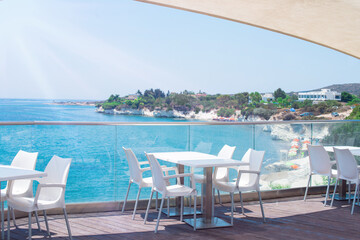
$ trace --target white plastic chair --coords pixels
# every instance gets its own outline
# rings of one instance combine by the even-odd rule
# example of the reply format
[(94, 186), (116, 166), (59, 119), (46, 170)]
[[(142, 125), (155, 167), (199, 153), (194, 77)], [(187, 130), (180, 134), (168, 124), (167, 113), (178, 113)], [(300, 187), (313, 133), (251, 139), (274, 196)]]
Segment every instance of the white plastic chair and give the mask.
[[(265, 223), (265, 217), (262, 202), (259, 183), (260, 177), (260, 172), (265, 152), (266, 151), (256, 151), (251, 149), (249, 153), (249, 166), (248, 170), (246, 169), (242, 169), (238, 170), (238, 175), (235, 181), (224, 180), (222, 181), (214, 181), (214, 188), (218, 190), (230, 193), (231, 199), (231, 223), (233, 226), (234, 197), (235, 191), (239, 191), (239, 193), (246, 191), (257, 191), (259, 199), (263, 220)], [(215, 169), (215, 175), (217, 170)]]
[[(1, 190), (1, 195), (2, 205), (4, 205), (4, 201), (6, 201), (9, 194), (13, 195), (14, 196), (22, 196), (31, 197), (33, 193), (32, 192), (32, 180), (26, 179), (24, 180), (16, 180), (12, 182), (11, 193), (9, 191), (10, 188), (8, 186), (4, 189)], [(24, 168), (25, 169), (34, 170), (35, 168), (38, 155), (38, 152), (36, 152), (32, 153), (20, 150), (16, 155), (13, 160), (11, 164), (12, 167)], [(14, 211), (13, 210), (9, 208), (10, 212), (11, 211), (14, 224), (16, 226)], [(39, 223), (37, 214), (35, 211), (35, 215), (37, 220), (38, 226), (40, 226)]]
[(341, 179), (346, 180), (356, 185), (352, 208), (351, 210), (351, 214), (353, 214), (356, 200), (359, 190), (360, 176), (360, 172), (355, 159), (353, 155), (350, 151), (349, 149), (340, 149), (334, 148), (335, 157), (338, 170), (337, 178), (331, 203), (331, 207), (333, 206), (334, 196), (335, 196), (338, 180)]
[[(224, 145), (217, 155), (220, 158), (227, 159), (231, 159), (233, 155), (236, 148), (236, 146), (232, 147), (228, 145)], [(218, 169), (217, 167), (217, 172), (218, 173), (214, 174), (213, 181), (218, 181), (229, 178), (228, 177), (228, 168), (226, 167), (219, 167)], [(194, 174), (195, 183), (204, 184), (205, 182), (205, 176), (202, 174)], [(201, 194), (201, 211), (203, 208), (203, 197)], [(218, 190), (218, 196), (220, 204), (221, 204), (221, 200), (220, 193)], [(193, 167), (191, 170), (192, 174), (194, 171)], [(190, 207), (191, 205), (191, 200), (190, 202)]]
[[(68, 232), (70, 240), (72, 237), (70, 227), (68, 220), (65, 203), (65, 191), (71, 160), (70, 158), (61, 158), (55, 155), (54, 155), (46, 167), (44, 172), (47, 173), (47, 177), (36, 179), (39, 183), (36, 193), (35, 197), (21, 197), (14, 195), (9, 194), (8, 205), (12, 208), (24, 212), (28, 212), (29, 223), (29, 240), (32, 236), (31, 221), (31, 212), (43, 210), (48, 235), (50, 236), (50, 233), (46, 214), (46, 210), (56, 208), (62, 208), (63, 210)], [(10, 188), (12, 184), (12, 181), (10, 181)]]
[[(125, 152), (129, 167), (130, 175), (129, 183), (122, 209), (122, 212), (124, 212), (127, 200), (131, 185), (133, 183), (137, 184), (139, 187), (133, 213), (132, 219), (135, 219), (135, 216), (139, 199), (141, 191), (142, 188), (147, 187), (151, 187), (153, 186), (153, 182), (152, 177), (143, 178), (142, 174), (146, 171), (151, 171), (150, 167), (141, 168), (140, 166), (143, 165), (149, 165), (149, 161), (145, 161), (139, 162), (137, 158), (131, 149), (129, 147), (128, 149), (123, 147), (123, 149)], [(169, 170), (174, 170), (177, 174), (177, 168), (175, 167), (170, 167), (162, 166), (163, 171), (165, 171), (167, 175)], [(158, 195), (156, 195), (156, 210), (158, 207), (157, 208), (158, 199)]]
[(307, 145), (308, 149), (310, 165), (310, 170), (308, 182), (305, 193), (304, 197), (304, 201), (306, 201), (308, 190), (311, 180), (312, 175), (316, 174), (319, 175), (326, 176), (328, 180), (328, 182), (326, 194), (324, 204), (325, 207), (327, 203), (327, 199), (329, 198), (329, 192), (331, 179), (337, 177), (337, 170), (332, 169), (332, 165), (333, 165), (337, 162), (333, 161), (330, 161), (330, 158), (327, 152), (323, 146), (319, 146)]
[[(193, 181), (194, 174), (192, 173), (177, 174), (169, 176), (164, 176), (163, 171), (159, 163), (155, 157), (151, 154), (146, 154), (149, 161), (152, 173), (153, 182), (153, 186), (147, 208), (144, 220), (145, 225), (147, 220), (149, 210), (151, 203), (152, 197), (154, 192), (159, 192), (162, 196), (162, 198), (159, 211), (156, 225), (155, 229), (155, 233), (157, 233), (160, 219), (162, 211), (164, 200), (171, 197), (181, 197), (181, 202), (180, 221), (183, 221), (183, 217), (184, 197), (187, 196), (194, 196), (194, 231), (196, 231), (196, 205), (197, 193), (195, 185), (195, 181)], [(179, 178), (182, 177), (191, 177), (192, 186), (191, 188), (180, 184), (172, 185), (168, 185), (168, 180), (172, 178)]]

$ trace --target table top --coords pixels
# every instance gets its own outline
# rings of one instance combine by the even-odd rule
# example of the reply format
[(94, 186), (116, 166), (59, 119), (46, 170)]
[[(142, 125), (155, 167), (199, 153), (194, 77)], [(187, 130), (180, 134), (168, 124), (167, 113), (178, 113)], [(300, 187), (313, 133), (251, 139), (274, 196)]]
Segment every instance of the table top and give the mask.
[(356, 156), (360, 156), (360, 147), (348, 146), (327, 146), (325, 147), (324, 147), (326, 151), (330, 152), (334, 152), (333, 147), (340, 149), (349, 149), (352, 154)]
[(248, 163), (244, 163), (238, 160), (230, 159), (226, 159), (220, 158), (214, 155), (197, 152), (186, 151), (188, 152), (167, 152), (149, 153), (154, 155), (158, 159), (173, 163), (191, 167), (199, 168), (212, 167), (228, 167), (233, 166), (248, 165)]
[(47, 173), (34, 170), (25, 169), (21, 168), (14, 167), (7, 165), (0, 165), (0, 181), (4, 181), (22, 179), (29, 179), (41, 177), (46, 177), (47, 175)]

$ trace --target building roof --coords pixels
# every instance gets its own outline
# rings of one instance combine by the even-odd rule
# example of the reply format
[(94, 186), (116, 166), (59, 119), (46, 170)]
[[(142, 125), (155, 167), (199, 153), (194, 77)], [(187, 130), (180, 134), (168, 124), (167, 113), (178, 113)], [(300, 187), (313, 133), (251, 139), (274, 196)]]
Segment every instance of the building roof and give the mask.
[(360, 59), (360, 1), (356, 0), (338, 0), (334, 1), (326, 0), (317, 1), (311, 0), (304, 0), (300, 1), (292, 0), (137, 0), (144, 2), (165, 6), (198, 13), (220, 18), (246, 24), (284, 34), (311, 42), (327, 47)]

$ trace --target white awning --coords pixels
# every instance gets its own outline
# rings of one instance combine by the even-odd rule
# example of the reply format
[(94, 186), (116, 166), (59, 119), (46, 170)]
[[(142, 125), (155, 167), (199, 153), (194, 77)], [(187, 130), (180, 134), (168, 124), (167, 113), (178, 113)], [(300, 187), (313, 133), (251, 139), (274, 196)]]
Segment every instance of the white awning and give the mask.
[(311, 42), (327, 47), (360, 59), (360, 0), (137, 0), (144, 2), (194, 12), (237, 22), (246, 24), (284, 34)]

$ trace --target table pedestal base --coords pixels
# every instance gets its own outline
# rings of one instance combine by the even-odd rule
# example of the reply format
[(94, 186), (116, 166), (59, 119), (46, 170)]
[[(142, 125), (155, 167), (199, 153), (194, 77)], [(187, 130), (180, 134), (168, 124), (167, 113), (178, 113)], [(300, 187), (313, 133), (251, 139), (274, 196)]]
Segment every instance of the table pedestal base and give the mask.
[[(196, 221), (196, 229), (202, 229), (215, 228), (226, 227), (230, 227), (233, 226), (229, 223), (217, 217), (213, 217), (211, 220), (211, 222), (206, 222), (204, 217), (201, 218), (197, 218)], [(194, 219), (192, 218), (188, 218), (190, 219), (184, 219), (184, 222), (193, 227), (194, 225)]]
[[(347, 194), (343, 197), (338, 194), (335, 194), (334, 200), (343, 201), (345, 201), (349, 199), (349, 194)], [(332, 195), (331, 193), (329, 196), (330, 201), (331, 201)], [(351, 199), (355, 198), (354, 197), (354, 194), (351, 194)]]
[[(162, 212), (163, 212), (166, 216), (170, 217), (173, 217), (180, 216), (180, 209), (173, 207), (171, 209), (170, 207), (170, 212), (169, 216), (168, 215), (168, 213), (167, 208), (163, 208)], [(189, 216), (194, 214), (194, 209), (193, 207), (189, 208), (191, 207), (184, 207), (184, 211), (183, 216)], [(197, 215), (202, 214), (202, 212), (198, 210), (197, 211)]]

